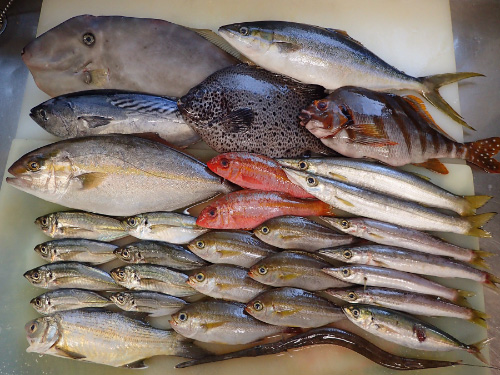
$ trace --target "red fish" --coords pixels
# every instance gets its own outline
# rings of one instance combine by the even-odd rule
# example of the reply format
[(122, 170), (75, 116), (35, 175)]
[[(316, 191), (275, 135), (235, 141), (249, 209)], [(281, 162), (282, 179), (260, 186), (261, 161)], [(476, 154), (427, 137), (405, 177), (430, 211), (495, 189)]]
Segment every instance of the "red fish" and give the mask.
[(275, 160), (266, 156), (252, 153), (242, 152), (229, 152), (217, 156), (207, 162), (207, 166), (211, 171), (228, 180), (244, 188), (271, 191), (284, 192), (299, 198), (316, 198), (300, 187), (290, 181), (281, 167)]
[(500, 151), (500, 136), (467, 143), (459, 143), (449, 139), (434, 121), (419, 98), (412, 96), (401, 97), (396, 95), (378, 92), (356, 87), (343, 87), (332, 92), (327, 98), (316, 101), (301, 113), (302, 124), (328, 147), (346, 156), (358, 158), (365, 157), (372, 158), (393, 166), (400, 166), (410, 163), (428, 168), (442, 174), (447, 174), (448, 170), (437, 158), (453, 158), (464, 159), (491, 173), (500, 173), (500, 162), (491, 158)]
[(270, 192), (258, 190), (240, 190), (226, 195), (217, 200), (202, 210), (197, 220), (196, 224), (203, 227), (217, 229), (252, 229), (271, 218), (284, 215), (303, 216), (335, 216), (333, 209), (330, 205), (318, 200), (306, 200), (294, 197), (282, 192)]

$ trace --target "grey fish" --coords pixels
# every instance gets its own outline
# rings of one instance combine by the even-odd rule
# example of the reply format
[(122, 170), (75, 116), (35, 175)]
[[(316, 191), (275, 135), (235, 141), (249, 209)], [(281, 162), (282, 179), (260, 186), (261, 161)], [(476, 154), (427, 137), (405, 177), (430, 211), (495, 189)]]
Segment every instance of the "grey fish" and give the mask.
[(252, 231), (256, 236), (263, 241), (271, 245), (284, 249), (295, 249), (308, 251), (312, 252), (324, 248), (350, 244), (357, 240), (351, 236), (342, 235), (331, 229), (325, 226), (303, 217), (291, 216), (281, 216), (269, 220)]
[(186, 305), (185, 301), (179, 298), (173, 296), (158, 292), (138, 290), (139, 291), (133, 291), (119, 292), (111, 295), (110, 300), (117, 306), (123, 310), (128, 311), (147, 313), (152, 317), (164, 316), (173, 314)]
[(123, 134), (146, 133), (157, 133), (159, 137), (171, 144), (180, 147), (185, 147), (197, 142), (200, 138), (194, 130), (186, 124), (178, 110), (175, 100), (164, 97), (140, 93), (111, 90), (95, 90), (62, 95), (51, 99), (31, 109), (30, 116), (40, 126), (50, 133), (61, 138), (70, 138), (114, 133)]
[(120, 216), (128, 216), (158, 210), (170, 211), (191, 205), (210, 198), (218, 194), (235, 190), (232, 186), (208, 170), (205, 165), (192, 157), (160, 143), (130, 135), (118, 135), (114, 134), (76, 138), (61, 141), (42, 147), (23, 156), (8, 169), (15, 177), (7, 177), (7, 182), (19, 189), (43, 199), (69, 207), (102, 214)]
[(323, 154), (333, 154), (332, 150), (325, 146), (313, 135), (301, 126), (298, 116), (300, 110), (313, 100), (321, 98), (324, 94), (324, 89), (319, 86), (302, 84), (298, 82), (253, 66), (242, 64), (224, 69), (212, 75), (199, 85), (193, 88), (178, 101), (178, 107), (187, 123), (193, 126), (207, 144), (217, 152), (243, 151), (256, 153), (272, 157), (293, 157), (313, 152)]
[(420, 93), (433, 105), (464, 126), (470, 128), (463, 119), (441, 96), (438, 90), (442, 86), (468, 78), (483, 75), (476, 73), (452, 73), (421, 77), (412, 77), (385, 62), (344, 31), (285, 21), (258, 21), (232, 24), (220, 27), (219, 34), (233, 47), (252, 61), (266, 69), (292, 77), (306, 83), (322, 85), (328, 89), (332, 90), (345, 86), (359, 86), (378, 91), (394, 91), (409, 90)]
[(64, 238), (42, 243), (38, 245), (33, 250), (45, 260), (50, 262), (63, 261), (74, 261), (92, 264), (93, 265), (104, 264), (117, 258), (113, 252), (118, 246), (106, 242), (76, 238)]
[(113, 254), (126, 263), (147, 263), (166, 266), (180, 270), (192, 270), (203, 266), (208, 263), (190, 251), (181, 246), (161, 241), (138, 241), (116, 249)]
[(45, 289), (72, 288), (77, 288), (100, 291), (111, 291), (122, 290), (123, 288), (117, 284), (109, 274), (103, 270), (76, 262), (55, 262), (37, 267), (24, 273), (24, 277), (33, 285)]
[(156, 329), (141, 321), (129, 318), (119, 313), (83, 309), (61, 312), (29, 321), (25, 326), (29, 346), (26, 351), (35, 353), (44, 354), (118, 367), (137, 368), (145, 368), (144, 359), (159, 355), (170, 355), (191, 358), (199, 358), (207, 354), (204, 350), (194, 345), (174, 331)]
[(41, 35), (31, 42), (23, 49), (22, 56), (24, 62), (33, 76), (38, 87), (51, 96), (92, 89), (116, 89), (146, 92), (153, 94), (179, 97), (211, 74), (223, 68), (234, 64), (237, 60), (191, 30), (164, 20), (115, 16), (103, 16), (81, 15), (69, 19)]
[(61, 311), (92, 307), (96, 308), (109, 306), (114, 304), (109, 299), (99, 294), (92, 291), (83, 289), (70, 288), (68, 289), (57, 289), (42, 294), (32, 299), (30, 303), (35, 310), (42, 315), (46, 315)]
[(285, 287), (287, 288), (283, 288), (273, 289), (260, 295), (246, 305), (245, 311), (257, 319), (267, 323), (282, 326), (308, 328), (313, 328), (323, 326), (341, 320), (345, 317), (340, 308), (333, 303), (312, 293), (302, 289)]

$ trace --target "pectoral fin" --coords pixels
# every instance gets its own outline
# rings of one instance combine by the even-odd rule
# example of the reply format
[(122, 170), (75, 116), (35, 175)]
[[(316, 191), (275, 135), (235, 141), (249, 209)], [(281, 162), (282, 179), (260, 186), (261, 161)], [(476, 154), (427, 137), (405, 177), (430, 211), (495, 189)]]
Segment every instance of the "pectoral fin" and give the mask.
[(95, 128), (109, 124), (113, 118), (106, 117), (100, 116), (81, 116), (77, 118), (83, 120), (87, 123), (89, 128)]
[(347, 182), (348, 180), (349, 179), (344, 176), (331, 172), (329, 172), (329, 175), (333, 177), (333, 179), (338, 180), (345, 181)]
[(136, 369), (143, 369), (148, 367), (144, 362), (143, 360), (139, 360), (139, 361), (134, 362), (121, 366), (125, 368)]
[(349, 40), (354, 43), (355, 43), (361, 47), (366, 48), (362, 43), (353, 38), (344, 30), (338, 29), (327, 28), (325, 29), (329, 31), (338, 34), (340, 34), (345, 38)]
[(75, 178), (79, 179), (82, 185), (81, 189), (84, 190), (90, 189), (94, 188), (98, 186), (102, 183), (106, 176), (106, 174), (104, 173), (96, 172), (93, 172), (89, 173), (81, 174)]
[(355, 206), (350, 202), (344, 199), (338, 197), (334, 197), (338, 200), (344, 204), (350, 207), (351, 207)]
[(240, 108), (230, 112), (218, 122), (225, 130), (231, 133), (242, 133), (248, 131), (253, 121), (254, 117), (254, 113), (252, 109), (248, 108)]
[(375, 324), (377, 331), (382, 332), (380, 333), (391, 334), (397, 334), (398, 332), (390, 327), (385, 325)]
[(275, 313), (281, 317), (284, 317), (289, 316), (295, 314), (299, 312), (299, 310), (295, 309), (288, 309), (286, 310), (275, 311), (277, 312)]
[(301, 49), (300, 45), (283, 41), (274, 41), (273, 44), (277, 46), (280, 52), (287, 53), (295, 52), (296, 51)]
[(80, 360), (87, 358), (84, 355), (74, 352), (64, 349), (58, 347), (54, 347), (57, 356), (73, 359)]
[(202, 325), (205, 329), (206, 330), (207, 330), (219, 327), (225, 324), (225, 322), (212, 322), (210, 323), (206, 323)]
[(355, 124), (348, 126), (348, 129), (354, 132), (355, 136), (351, 138), (351, 142), (368, 145), (375, 147), (381, 147), (395, 145), (399, 144), (388, 139), (383, 124), (368, 123), (366, 124)]
[(413, 165), (421, 167), (423, 167), (437, 173), (442, 174), (448, 174), (449, 172), (445, 165), (442, 163), (437, 159), (430, 159), (425, 162), (421, 163), (413, 163)]

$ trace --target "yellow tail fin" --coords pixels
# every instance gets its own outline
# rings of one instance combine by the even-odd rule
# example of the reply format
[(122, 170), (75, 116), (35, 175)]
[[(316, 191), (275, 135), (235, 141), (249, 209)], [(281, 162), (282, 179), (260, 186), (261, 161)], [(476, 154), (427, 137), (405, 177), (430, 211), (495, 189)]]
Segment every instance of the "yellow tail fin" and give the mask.
[(477, 250), (479, 251), (474, 251), (473, 256), (473, 258), (468, 262), (472, 265), (485, 269), (490, 269), (489, 265), (485, 262), (484, 258), (486, 257), (490, 257), (495, 255), (497, 254), (490, 253), (492, 252)]
[(487, 324), (486, 319), (490, 318), (489, 317), (486, 313), (479, 311), (480, 310), (471, 309), (472, 313), (472, 315), (468, 320), (473, 323), (481, 326), (485, 328), (487, 328)]
[(487, 273), (486, 278), (485, 282), (484, 280), (484, 285), (490, 288), (497, 293), (500, 293), (500, 289), (497, 284), (499, 284), (500, 282), (500, 278), (499, 278), (496, 276), (489, 273)]
[(465, 234), (471, 236), (487, 238), (491, 237), (490, 233), (480, 228), (487, 223), (492, 217), (496, 215), (496, 213), (485, 213), (479, 215), (469, 216), (465, 217), (469, 223), (471, 227)]
[(466, 196), (464, 197), (467, 202), (467, 204), (462, 212), (459, 213), (463, 216), (475, 215), (474, 214), (476, 209), (481, 207), (486, 203), (492, 198), (492, 196), (480, 195), (476, 196)]
[(467, 351), (472, 354), (481, 361), (486, 364), (489, 365), (489, 361), (485, 358), (481, 351), (484, 347), (486, 345), (493, 339), (490, 338), (488, 339), (484, 339), (476, 343), (467, 346)]

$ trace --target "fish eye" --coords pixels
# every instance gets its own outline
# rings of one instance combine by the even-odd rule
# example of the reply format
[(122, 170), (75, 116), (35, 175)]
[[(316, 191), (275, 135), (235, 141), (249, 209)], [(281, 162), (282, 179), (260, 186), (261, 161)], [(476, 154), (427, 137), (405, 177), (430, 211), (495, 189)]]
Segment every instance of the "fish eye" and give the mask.
[(124, 249), (122, 251), (122, 255), (124, 258), (128, 258), (129, 256), (130, 255), (128, 250)]
[(133, 217), (131, 217), (127, 219), (127, 224), (132, 227), (136, 226), (137, 224), (137, 220)]
[(40, 252), (44, 255), (47, 255), (48, 254), (47, 247), (45, 246), (40, 246), (39, 248)]
[(351, 291), (351, 293), (350, 291), (347, 295), (349, 299), (354, 301), (355, 300), (359, 297), (355, 294), (357, 293), (355, 293)]
[(120, 303), (124, 303), (125, 299), (123, 295), (119, 295), (117, 296), (116, 297), (117, 301)]
[(211, 209), (208, 211), (208, 215), (212, 217), (215, 217), (216, 215), (216, 211), (215, 209)]
[(38, 296), (34, 301), (35, 306), (40, 308), (41, 306), (42, 308), (42, 302), (40, 298)]
[(308, 186), (309, 186), (313, 187), (318, 185), (318, 181), (314, 178), (312, 177), (308, 177), (306, 180)]
[(305, 161), (300, 161), (298, 164), (299, 168), (302, 170), (306, 170), (308, 167), (308, 163)]
[(353, 255), (351, 250), (344, 250), (342, 255), (343, 255), (344, 258), (348, 259), (352, 258), (352, 254)]
[(353, 310), (352, 308), (352, 314), (354, 318), (358, 318), (360, 315), (360, 310), (358, 308), (354, 308)]
[(123, 270), (119, 270), (117, 273), (120, 278), (125, 278), (125, 272)]
[(263, 226), (261, 229), (261, 231), (263, 234), (267, 234), (271, 231), (270, 230), (267, 226)]
[(186, 321), (188, 318), (188, 317), (187, 313), (183, 312), (181, 312), (178, 316), (179, 320), (182, 322)]
[(347, 277), (348, 276), (349, 276), (351, 272), (350, 271), (348, 268), (343, 268), (341, 271), (343, 276)]
[(316, 103), (316, 105), (317, 109), (321, 111), (323, 111), (327, 109), (328, 105), (327, 101), (321, 100)]
[(39, 272), (38, 271), (34, 271), (36, 272), (33, 272), (31, 276), (33, 280), (39, 280), (41, 276)]
[(263, 309), (263, 304), (259, 301), (257, 301), (253, 303), (253, 308), (257, 311), (259, 311)]
[(88, 46), (90, 46), (94, 44), (95, 40), (95, 36), (91, 33), (87, 33), (83, 35), (83, 43)]
[(205, 275), (201, 272), (200, 272), (195, 275), (195, 280), (199, 282), (201, 282), (205, 280)]
[(229, 164), (230, 164), (228, 159), (224, 158), (223, 157), (220, 161), (220, 163), (221, 167), (226, 169), (229, 168)]
[(44, 109), (40, 109), (39, 112), (39, 114), (43, 121), (46, 122), (48, 121), (48, 119), (46, 111)]
[(40, 169), (40, 165), (39, 163), (35, 161), (32, 161), (28, 163), (28, 166), (29, 170), (34, 172), (39, 170)]
[(200, 248), (201, 249), (205, 247), (205, 245), (204, 241), (197, 241), (196, 243), (196, 247)]
[(348, 220), (341, 220), (340, 225), (343, 227), (341, 228), (348, 229), (350, 226), (350, 224)]
[(48, 222), (48, 219), (46, 217), (42, 217), (41, 222), (41, 223), (43, 226), (47, 226)]
[(239, 28), (239, 33), (244, 36), (248, 36), (250, 33), (249, 28), (244, 26)]
[(268, 271), (267, 267), (264, 266), (260, 266), (258, 269), (258, 273), (262, 275), (265, 275)]
[(38, 327), (37, 323), (32, 323), (32, 324), (29, 328), (30, 332), (33, 333), (37, 330), (37, 325)]

